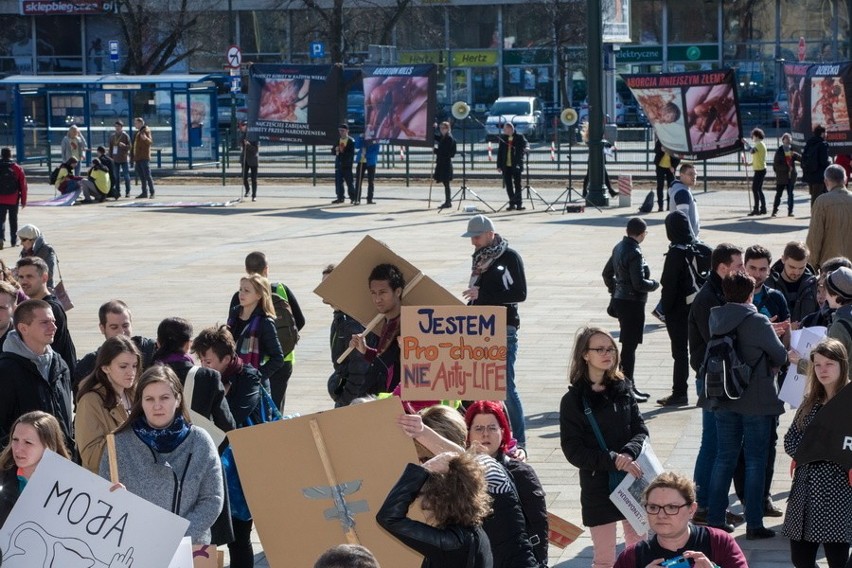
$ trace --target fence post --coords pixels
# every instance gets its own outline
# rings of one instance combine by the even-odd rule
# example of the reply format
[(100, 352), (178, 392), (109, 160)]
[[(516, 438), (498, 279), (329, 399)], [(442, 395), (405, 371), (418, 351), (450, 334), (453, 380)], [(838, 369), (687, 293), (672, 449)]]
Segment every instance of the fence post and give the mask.
[(222, 157), (221, 161), (222, 169), (222, 187), (226, 186), (226, 171), (228, 160), (228, 156), (226, 146), (227, 148), (227, 141), (222, 139)]
[(312, 145), (312, 185), (315, 187), (317, 184), (316, 156), (316, 145)]
[(410, 187), (410, 154), (411, 146), (406, 147), (405, 158), (405, 173), (406, 187)]
[(703, 191), (705, 194), (708, 190), (708, 186), (707, 181), (708, 183), (707, 174), (707, 160), (705, 159), (703, 163), (703, 175), (702, 173), (703, 181), (703, 187), (704, 185)]
[(469, 154), (470, 158), (470, 169), (473, 170), (474, 168), (474, 154), (473, 156), (474, 150), (474, 144), (472, 140), (470, 143), (470, 150)]
[(645, 136), (646, 148), (645, 152), (646, 160), (646, 171), (650, 170), (650, 129), (646, 127), (645, 130)]
[(305, 145), (304, 156), (305, 161), (305, 165), (306, 169), (309, 165), (308, 148), (308, 147), (309, 146)]
[[(561, 142), (559, 134), (559, 129), (558, 122), (554, 120), (555, 141), (556, 153), (557, 171), (561, 171)], [(570, 145), (570, 139), (569, 142)]]

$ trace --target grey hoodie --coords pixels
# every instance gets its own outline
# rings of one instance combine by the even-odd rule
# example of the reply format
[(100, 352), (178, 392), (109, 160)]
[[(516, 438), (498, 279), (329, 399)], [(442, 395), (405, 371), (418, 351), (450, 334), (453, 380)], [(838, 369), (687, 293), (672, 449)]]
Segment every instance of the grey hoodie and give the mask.
[(35, 354), (24, 342), (16, 330), (12, 329), (9, 333), (3, 346), (3, 351), (12, 353), (33, 361), (42, 377), (48, 382), (52, 359), (56, 354), (48, 344), (45, 354), (39, 355)]
[(735, 346), (742, 361), (753, 369), (750, 383), (740, 399), (733, 401), (715, 402), (714, 407), (748, 415), (781, 415), (784, 411), (783, 404), (778, 397), (778, 389), (775, 377), (778, 368), (787, 361), (787, 351), (775, 333), (769, 321), (764, 315), (757, 313), (753, 305), (730, 303), (710, 309), (709, 328), (712, 336), (729, 334), (736, 330), (737, 338)]

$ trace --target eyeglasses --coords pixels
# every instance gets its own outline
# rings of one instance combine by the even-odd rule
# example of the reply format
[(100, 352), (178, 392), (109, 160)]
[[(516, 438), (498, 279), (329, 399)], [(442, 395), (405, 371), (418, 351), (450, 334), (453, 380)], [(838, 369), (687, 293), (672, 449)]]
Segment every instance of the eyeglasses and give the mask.
[(613, 347), (599, 347), (597, 348), (589, 348), (586, 350), (595, 352), (599, 355), (613, 354), (617, 353), (617, 349)]
[(683, 507), (688, 507), (691, 503), (686, 503), (679, 505), (670, 504), (666, 505), (649, 504), (651, 503), (645, 505), (645, 509), (648, 514), (653, 515), (659, 514), (661, 510), (665, 512), (666, 515), (671, 516), (677, 515)]
[(33, 241), (36, 239), (30, 238), (26, 238), (22, 237), (19, 240), (22, 242), (29, 241)]
[(500, 432), (501, 428), (497, 425), (491, 425), (485, 426), (479, 425), (481, 426), (475, 426), (471, 429), (474, 433), (479, 434), (487, 433), (491, 434), (495, 434)]

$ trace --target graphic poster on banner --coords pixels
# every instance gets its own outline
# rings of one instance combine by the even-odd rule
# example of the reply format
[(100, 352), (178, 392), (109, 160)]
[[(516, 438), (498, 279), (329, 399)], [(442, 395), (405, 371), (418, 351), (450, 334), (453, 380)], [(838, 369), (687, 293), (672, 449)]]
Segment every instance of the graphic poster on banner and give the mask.
[(332, 143), (337, 140), (337, 126), (342, 115), (341, 81), (342, 73), (340, 66), (323, 65), (268, 64), (254, 64), (249, 69), (249, 87), (247, 99), (248, 115), (248, 137), (254, 139), (299, 143)]
[(649, 75), (624, 75), (625, 81), (641, 106), (662, 144), (676, 153), (695, 159), (705, 159), (737, 152), (742, 148), (742, 128), (739, 112), (734, 70), (721, 70)]
[(631, 43), (630, 28), (630, 6), (631, 0), (601, 0), (602, 20), (602, 37), (604, 43)]
[(435, 401), (446, 400), (506, 400), (506, 308), (490, 306), (403, 306), (401, 319), (402, 399)]
[(47, 450), (0, 531), (0, 547), (3, 568), (77, 567), (110, 568), (117, 566), (168, 566), (189, 525), (187, 521), (125, 490), (109, 491), (112, 483)]
[(189, 94), (189, 102), (185, 95), (176, 95), (175, 99), (176, 145), (176, 159), (189, 159), (191, 150), (193, 159), (213, 159), (213, 124), (210, 94)]
[(849, 108), (852, 103), (850, 99), (852, 87), (852, 62), (842, 62), (805, 65), (799, 64), (785, 64), (786, 85), (792, 134), (796, 144), (802, 145), (811, 137), (813, 128), (818, 124), (826, 128), (826, 140), (829, 145), (831, 154), (852, 152), (852, 132), (850, 128)]
[(433, 142), (433, 131), (432, 127), (435, 117), (436, 95), (436, 67), (433, 63), (404, 66), (367, 66), (363, 68), (363, 84), (365, 99), (365, 140), (377, 140), (384, 144), (392, 144), (416, 146), (431, 146)]
[[(407, 463), (417, 463), (416, 447), (395, 423), (404, 410), (399, 398), (392, 398), (346, 407), (301, 417), (244, 428), (229, 433), (246, 498), (270, 566), (293, 567), (309, 567), (329, 547), (345, 542), (362, 544), (374, 553), (381, 565), (396, 568), (418, 568), (423, 558), (377, 525), (375, 517), (387, 494), (399, 478)], [(270, 452), (270, 448), (286, 448), (286, 451)]]

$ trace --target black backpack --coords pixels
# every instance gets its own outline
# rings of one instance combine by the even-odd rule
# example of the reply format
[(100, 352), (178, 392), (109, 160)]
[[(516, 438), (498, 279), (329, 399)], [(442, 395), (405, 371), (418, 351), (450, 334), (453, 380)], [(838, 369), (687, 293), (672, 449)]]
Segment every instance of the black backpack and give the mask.
[(53, 169), (50, 173), (49, 177), (49, 181), (50, 185), (55, 185), (59, 176), (60, 166)]
[(686, 304), (691, 304), (698, 292), (706, 282), (711, 268), (711, 263), (712, 249), (707, 245), (701, 242), (695, 242), (684, 247), (687, 252), (687, 262), (689, 273), (691, 280), (691, 292), (687, 297)]
[(276, 312), (275, 323), (278, 338), (285, 356), (289, 355), (294, 349), (300, 338), (298, 329), (287, 296), (286, 290), (283, 284), (274, 282), (271, 286), (272, 290), (272, 302)]
[(753, 368), (742, 361), (736, 349), (737, 335), (735, 330), (729, 334), (713, 335), (707, 345), (704, 360), (699, 371), (699, 380), (703, 380), (705, 397), (709, 400), (724, 401), (730, 401), (739, 399), (750, 383)]
[(654, 192), (650, 191), (643, 202), (638, 211), (640, 213), (649, 213), (653, 210), (654, 198)]
[(815, 174), (819, 173), (818, 152), (819, 145), (816, 143), (812, 144), (808, 143), (803, 150), (801, 162), (803, 172), (809, 174)]
[(16, 195), (19, 191), (19, 183), (14, 171), (10, 162), (0, 162), (0, 195)]

